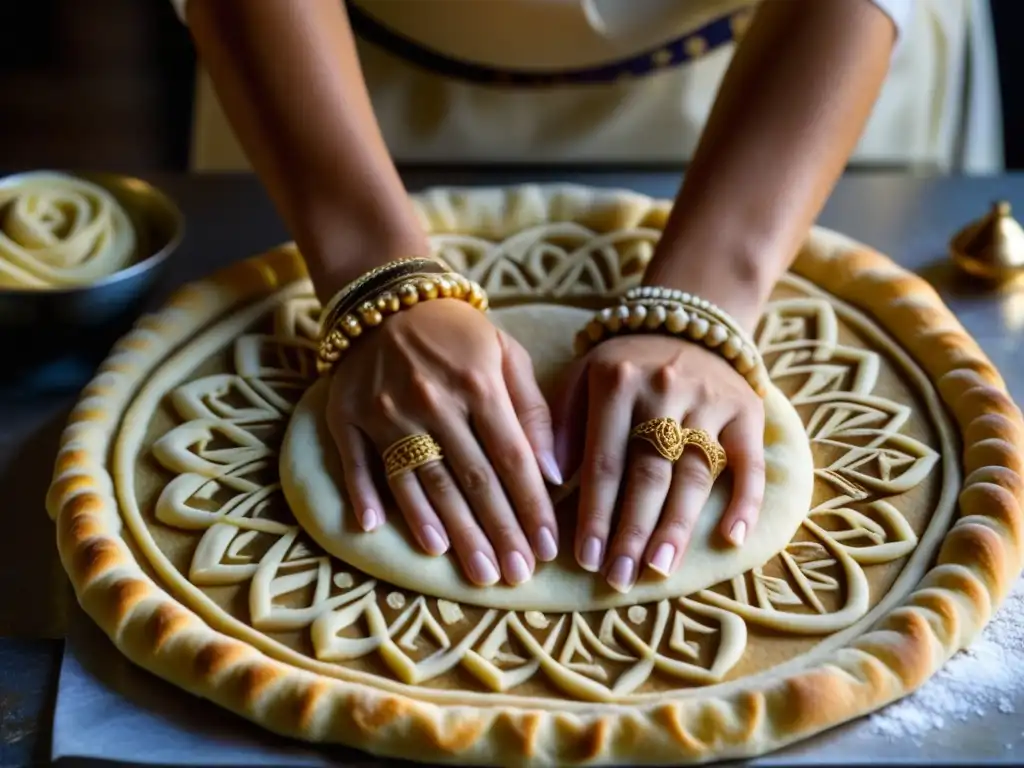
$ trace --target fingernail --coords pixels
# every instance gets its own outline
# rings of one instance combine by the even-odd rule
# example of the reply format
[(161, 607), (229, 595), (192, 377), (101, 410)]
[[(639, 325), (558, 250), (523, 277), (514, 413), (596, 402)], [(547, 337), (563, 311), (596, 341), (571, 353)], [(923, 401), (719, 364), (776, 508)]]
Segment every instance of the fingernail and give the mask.
[(747, 533), (747, 523), (741, 519), (733, 525), (730, 531), (730, 539), (735, 546), (740, 546), (744, 543)]
[(635, 566), (634, 562), (631, 558), (624, 556), (619, 556), (615, 561), (610, 569), (607, 581), (616, 590), (623, 593), (628, 592), (635, 580)]
[(598, 571), (600, 567), (602, 546), (600, 540), (593, 536), (586, 539), (581, 549), (580, 558), (580, 565), (586, 570), (592, 572)]
[(500, 579), (500, 575), (492, 562), (483, 552), (477, 551), (470, 556), (468, 563), (473, 580), (482, 585), (491, 585), (495, 583)]
[(554, 560), (557, 556), (558, 552), (558, 548), (557, 543), (551, 531), (546, 527), (541, 527), (537, 534), (537, 548), (536, 553), (541, 560), (546, 562)]
[(676, 547), (666, 542), (659, 545), (649, 563), (649, 567), (660, 574), (667, 577), (671, 574), (671, 568), (676, 552)]
[(428, 553), (435, 555), (440, 555), (445, 553), (448, 549), (448, 545), (437, 529), (430, 525), (424, 525), (421, 530), (421, 536), (424, 546)]
[(374, 509), (365, 509), (362, 514), (360, 522), (365, 532), (370, 532), (380, 525), (380, 518)]
[(548, 481), (555, 485), (562, 485), (564, 481), (557, 462), (553, 454), (548, 451), (540, 453), (539, 460), (540, 466), (543, 473)]
[(528, 581), (531, 577), (530, 569), (525, 559), (521, 553), (513, 551), (506, 558), (507, 579), (511, 585), (517, 585)]

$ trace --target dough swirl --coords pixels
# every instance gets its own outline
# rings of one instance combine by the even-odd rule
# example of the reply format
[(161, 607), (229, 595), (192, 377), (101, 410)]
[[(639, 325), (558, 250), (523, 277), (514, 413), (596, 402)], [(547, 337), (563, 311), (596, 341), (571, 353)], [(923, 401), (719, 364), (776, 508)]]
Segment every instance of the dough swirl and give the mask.
[(90, 283), (124, 268), (134, 259), (137, 249), (137, 236), (127, 213), (109, 192), (95, 184), (63, 173), (28, 174), (5, 186), (0, 186), (0, 287), (37, 289), (62, 288)]

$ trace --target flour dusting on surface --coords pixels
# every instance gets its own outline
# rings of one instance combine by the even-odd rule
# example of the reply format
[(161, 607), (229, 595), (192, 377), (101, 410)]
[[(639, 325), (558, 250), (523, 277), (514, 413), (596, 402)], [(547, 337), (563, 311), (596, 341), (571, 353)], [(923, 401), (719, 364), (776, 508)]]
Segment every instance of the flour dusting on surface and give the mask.
[(987, 718), (1017, 715), (1013, 696), (1024, 692), (1024, 579), (1018, 581), (992, 620), (966, 650), (959, 652), (938, 672), (915, 693), (869, 717), (868, 728), (873, 735), (894, 739), (921, 739), (931, 731), (976, 718)]

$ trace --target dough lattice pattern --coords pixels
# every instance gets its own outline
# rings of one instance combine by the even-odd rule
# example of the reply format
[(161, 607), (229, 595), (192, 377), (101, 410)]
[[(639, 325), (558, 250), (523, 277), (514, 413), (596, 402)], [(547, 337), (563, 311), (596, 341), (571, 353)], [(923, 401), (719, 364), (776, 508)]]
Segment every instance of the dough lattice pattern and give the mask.
[[(349, 570), (308, 541), (290, 514), (277, 479), (276, 449), (291, 409), (315, 374), (316, 300), (282, 295), (272, 316), (273, 331), (247, 333), (234, 341), (233, 370), (182, 383), (170, 398), (181, 423), (155, 441), (152, 453), (174, 476), (157, 499), (156, 519), (172, 528), (202, 532), (187, 577), (196, 587), (247, 585), (251, 626), (262, 632), (307, 631), (315, 659), (335, 664), (376, 654), (399, 681), (421, 685), (459, 667), (473, 675), (484, 691), (511, 692), (539, 673), (570, 698), (599, 701), (641, 700), (644, 685), (656, 672), (677, 687), (720, 683), (743, 656), (751, 626), (819, 637), (849, 627), (868, 613), (870, 588), (865, 569), (904, 557), (915, 548), (918, 536), (890, 499), (925, 481), (939, 457), (933, 449), (902, 432), (911, 408), (875, 394), (881, 362), (877, 353), (841, 344), (836, 312), (825, 298), (782, 299), (771, 304), (756, 339), (773, 381), (788, 383), (812, 441), (828, 459), (816, 468), (816, 483), (829, 490), (809, 512), (798, 536), (770, 562), (722, 585), (686, 597), (594, 613), (551, 614), (485, 610), (471, 620), (459, 604), (404, 592)], [(444, 257), (488, 288), (495, 302), (524, 292), (523, 280), (536, 296), (560, 296), (587, 273), (590, 293), (621, 291), (622, 265), (646, 261), (645, 238), (632, 231), (633, 257), (622, 258), (620, 232), (597, 238), (576, 225), (552, 225), (543, 240), (528, 232), (489, 250), (467, 238), (441, 238)], [(299, 606), (281, 599), (301, 592), (311, 597)], [(574, 251), (563, 244), (575, 236), (586, 242)]]

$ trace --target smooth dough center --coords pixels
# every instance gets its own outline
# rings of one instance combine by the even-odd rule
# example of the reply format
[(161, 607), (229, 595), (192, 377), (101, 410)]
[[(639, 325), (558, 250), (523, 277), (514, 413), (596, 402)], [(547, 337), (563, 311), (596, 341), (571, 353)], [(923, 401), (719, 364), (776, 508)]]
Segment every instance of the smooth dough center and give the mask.
[[(766, 493), (760, 516), (742, 548), (725, 545), (716, 529), (731, 492), (731, 475), (727, 470), (716, 484), (700, 516), (679, 570), (666, 580), (647, 570), (627, 595), (612, 590), (601, 575), (586, 572), (574, 562), (572, 545), (576, 514), (574, 496), (559, 505), (560, 555), (553, 563), (539, 563), (532, 580), (517, 586), (476, 587), (463, 578), (453, 552), (437, 558), (421, 552), (397, 509), (387, 510), (387, 523), (372, 533), (362, 532), (347, 500), (341, 467), (324, 418), (328, 382), (320, 380), (307, 391), (293, 413), (281, 450), (280, 475), (285, 496), (300, 525), (323, 549), (358, 570), (403, 589), (457, 602), (509, 610), (583, 611), (650, 602), (694, 593), (760, 566), (788, 544), (810, 509), (813, 487), (813, 463), (809, 442), (800, 418), (787, 398), (772, 386), (766, 398)], [(578, 308), (546, 304), (530, 304), (491, 311), (492, 319), (530, 352), (541, 387), (548, 393), (571, 358), (573, 334), (591, 314)]]

